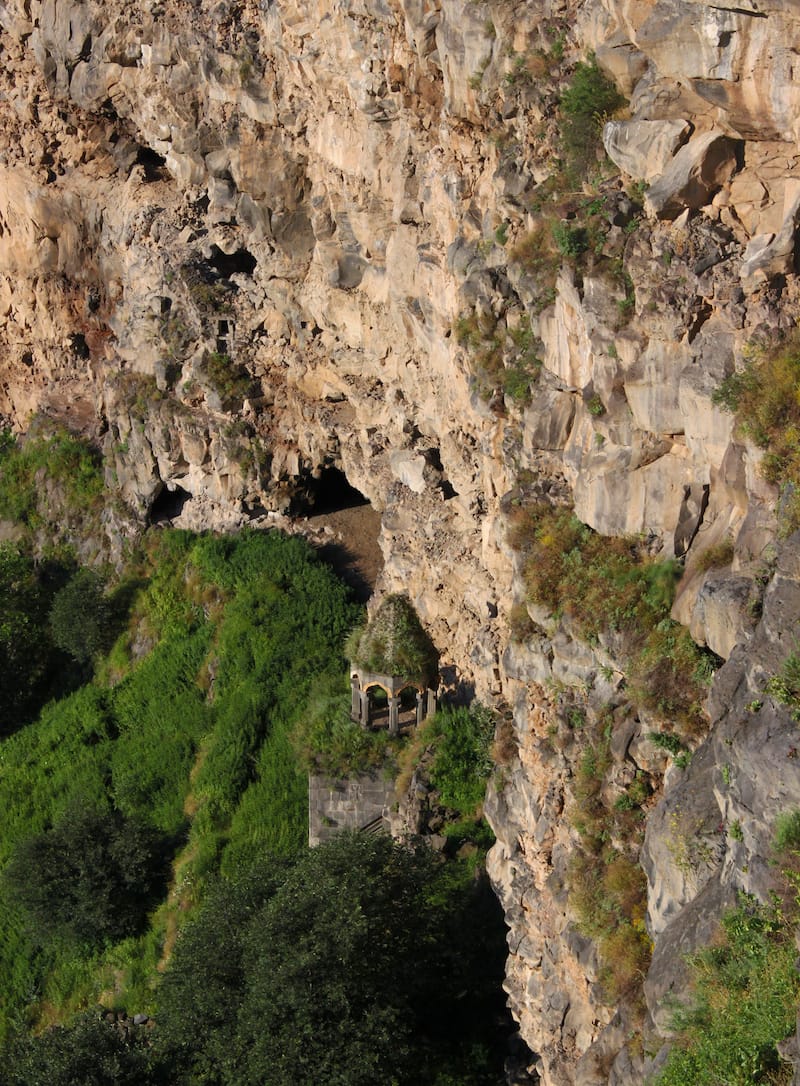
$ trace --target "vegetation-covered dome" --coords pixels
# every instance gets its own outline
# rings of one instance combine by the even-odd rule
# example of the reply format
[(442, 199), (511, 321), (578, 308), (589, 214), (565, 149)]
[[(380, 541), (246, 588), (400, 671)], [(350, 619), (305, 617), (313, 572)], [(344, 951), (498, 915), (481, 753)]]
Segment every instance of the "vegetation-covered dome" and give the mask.
[(395, 676), (427, 687), (434, 679), (438, 669), (438, 653), (421, 624), (413, 606), (406, 596), (392, 593), (382, 601), (375, 615), (368, 625), (354, 630), (348, 642), (347, 649), (353, 666), (375, 674)]

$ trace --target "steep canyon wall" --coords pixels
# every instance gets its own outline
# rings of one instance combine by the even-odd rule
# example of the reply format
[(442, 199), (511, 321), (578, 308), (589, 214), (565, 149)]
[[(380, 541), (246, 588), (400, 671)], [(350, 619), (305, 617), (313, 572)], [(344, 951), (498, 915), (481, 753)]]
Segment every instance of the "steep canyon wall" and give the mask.
[[(161, 494), (178, 488), (190, 496), (179, 522), (192, 527), (277, 522), (328, 466), (339, 468), (381, 515), (382, 591), (407, 591), (441, 651), (449, 681), (502, 708), (513, 740), (486, 806), (498, 838), (489, 867), (510, 924), (509, 997), (544, 1083), (642, 1082), (669, 1029), (663, 999), (686, 983), (681, 954), (704, 941), (738, 888), (765, 895), (771, 878), (766, 859), (775, 816), (800, 804), (791, 715), (762, 694), (792, 648), (800, 601), (798, 543), (779, 538), (778, 489), (759, 473), (760, 454), (711, 396), (756, 344), (770, 344), (797, 327), (796, 223), (800, 208), (800, 16), (791, 0), (743, 0), (732, 7), (690, 0), (322, 0), (313, 6), (286, 0), (145, 0), (141, 3), (1, 0), (0, 18), (0, 414), (21, 433), (34, 413), (66, 423), (102, 445), (109, 482), (142, 524)], [(522, 560), (508, 543), (508, 513), (532, 501), (572, 503), (579, 518), (602, 535), (638, 535), (652, 555), (686, 563), (672, 615), (724, 662), (713, 683), (706, 725), (684, 770), (646, 739), (659, 720), (627, 697), (625, 667), (611, 643), (586, 644), (572, 625), (526, 603)], [(646, 930), (654, 945), (643, 1008), (625, 995), (610, 999), (595, 945), (580, 931), (567, 883), (577, 835), (570, 818), (581, 742), (565, 723), (576, 709), (590, 722), (613, 713), (609, 803), (643, 773), (650, 783), (644, 844), (624, 844), (648, 875)], [(628, 104), (605, 119), (604, 142), (613, 166), (596, 156), (572, 192), (554, 188), (561, 139), (558, 103), (577, 62), (593, 52)], [(721, 570), (703, 558), (726, 541), (732, 550)], [(526, 612), (531, 630), (513, 637), (513, 610)]]

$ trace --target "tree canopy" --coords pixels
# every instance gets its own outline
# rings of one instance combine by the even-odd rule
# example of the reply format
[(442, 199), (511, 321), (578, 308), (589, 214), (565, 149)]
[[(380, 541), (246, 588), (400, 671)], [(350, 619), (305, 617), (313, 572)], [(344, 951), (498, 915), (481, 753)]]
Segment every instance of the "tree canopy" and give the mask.
[(14, 897), (25, 909), (37, 939), (66, 938), (90, 945), (136, 933), (140, 930), (148, 909), (163, 888), (165, 871), (163, 842), (157, 832), (140, 820), (124, 817), (117, 811), (71, 809), (52, 829), (27, 839), (19, 845), (5, 873), (5, 878)]
[[(372, 1086), (377, 1082), (408, 1084), (435, 1083), (445, 1067), (457, 1071), (459, 1083), (493, 1083), (486, 1051), (464, 1053), (464, 1022), (490, 989), (498, 992), (503, 958), (501, 946), (486, 946), (497, 926), (471, 931), (475, 942), (465, 947), (462, 932), (450, 926), (453, 887), (441, 883), (443, 869), (428, 850), (412, 851), (383, 836), (344, 834), (305, 854), (279, 877), (268, 869), (221, 887), (180, 940), (161, 987), (158, 1022), (166, 1059), (180, 1070), (179, 1083), (218, 1083), (227, 1086), (293, 1086), (323, 1082), (332, 1086)], [(486, 1025), (485, 1004), (480, 1015)]]

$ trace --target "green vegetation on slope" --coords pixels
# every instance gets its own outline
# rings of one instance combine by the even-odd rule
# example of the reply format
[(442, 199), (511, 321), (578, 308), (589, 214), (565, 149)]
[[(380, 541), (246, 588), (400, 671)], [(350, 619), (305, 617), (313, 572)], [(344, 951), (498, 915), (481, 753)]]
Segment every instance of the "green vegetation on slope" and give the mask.
[[(346, 709), (343, 644), (359, 615), (346, 590), (304, 541), (265, 533), (200, 538), (184, 532), (156, 532), (146, 538), (138, 565), (110, 595), (92, 573), (67, 570), (41, 605), (36, 631), (54, 630), (71, 655), (82, 660), (84, 685), (49, 705), (0, 744), (0, 804), (5, 817), (0, 842), (0, 1027), (6, 1080), (14, 1085), (53, 1084), (275, 1083), (334, 1082), (354, 1086), (379, 1080), (447, 1086), (491, 1086), (501, 1080), (496, 1023), (504, 1003), (501, 986), (505, 946), (500, 908), (472, 861), (419, 856), (381, 837), (345, 837), (311, 853), (307, 849), (307, 779), (298, 749), (312, 762), (341, 755), (336, 730), (320, 724), (315, 704)], [(473, 808), (483, 796), (492, 719), (458, 710), (429, 728), (438, 753), (431, 771), (448, 804)], [(92, 1006), (156, 1014), (156, 1027), (122, 1034)], [(9, 556), (9, 593), (17, 586), (38, 600), (39, 583), (17, 551)], [(386, 751), (386, 740), (356, 728), (344, 746), (363, 765), (363, 736), (373, 762)], [(34, 657), (17, 663), (36, 694), (42, 670)], [(99, 651), (118, 627), (122, 604), (129, 606), (129, 623), (105, 656)], [(480, 836), (473, 819), (458, 841)], [(75, 620), (86, 603), (86, 630)]]
[[(306, 841), (306, 779), (293, 754), (289, 735), (305, 704), (313, 679), (326, 668), (345, 669), (340, 646), (358, 614), (345, 589), (302, 540), (247, 532), (233, 539), (196, 538), (184, 533), (158, 533), (152, 540), (130, 626), (97, 671), (114, 684), (96, 680), (47, 707), (42, 715), (0, 745), (0, 805), (4, 812), (0, 864), (11, 862), (12, 876), (0, 882), (0, 970), (5, 980), (0, 1001), (1, 1031), (20, 1021), (45, 1023), (100, 998), (119, 1005), (135, 999), (138, 1009), (150, 1009), (157, 965), (173, 937), (177, 918), (200, 895), (203, 879), (219, 870), (233, 870), (256, 855), (289, 856), (301, 851)], [(96, 924), (96, 938), (89, 937), (88, 926), (69, 934), (47, 931), (37, 920), (36, 902), (19, 891), (21, 865), (35, 850), (53, 857), (63, 834), (87, 812), (108, 811), (104, 841), (99, 820), (91, 845), (100, 857), (113, 852), (117, 823), (149, 827), (174, 859), (181, 876), (145, 931), (121, 914)], [(89, 898), (98, 881), (86, 870), (77, 881), (75, 893)]]
[(598, 535), (577, 519), (569, 509), (540, 505), (520, 505), (511, 512), (511, 544), (525, 555), (524, 578), (530, 601), (568, 619), (574, 632), (589, 644), (605, 643), (615, 657), (627, 664), (632, 700), (656, 713), (682, 735), (697, 734), (705, 725), (703, 703), (716, 658), (696, 646), (687, 630), (669, 617), (676, 584), (682, 569), (676, 561), (656, 562), (646, 554), (637, 540)]
[(99, 454), (87, 442), (40, 418), (22, 446), (17, 446), (7, 431), (0, 432), (0, 515), (32, 531), (46, 527), (59, 538), (67, 537), (71, 529), (93, 521), (102, 507), (104, 483)]
[(724, 915), (718, 940), (691, 958), (692, 1002), (676, 1011), (673, 1024), (677, 1037), (664, 1068), (655, 1080), (656, 1086), (712, 1086), (724, 1082), (728, 1086), (749, 1086), (753, 1083), (787, 1084), (792, 1078), (792, 1066), (780, 1058), (777, 1045), (796, 1031), (800, 987), (795, 936), (800, 912), (800, 812), (790, 812), (777, 821), (774, 845), (774, 860), (778, 875), (778, 891), (767, 905), (742, 893), (737, 907)]
[(714, 403), (735, 414), (739, 431), (764, 451), (760, 466), (761, 473), (768, 481), (781, 487), (784, 497), (778, 512), (786, 535), (800, 526), (800, 334), (796, 333), (784, 342), (762, 350), (754, 350), (746, 360), (743, 369), (732, 373), (723, 381), (713, 397)]

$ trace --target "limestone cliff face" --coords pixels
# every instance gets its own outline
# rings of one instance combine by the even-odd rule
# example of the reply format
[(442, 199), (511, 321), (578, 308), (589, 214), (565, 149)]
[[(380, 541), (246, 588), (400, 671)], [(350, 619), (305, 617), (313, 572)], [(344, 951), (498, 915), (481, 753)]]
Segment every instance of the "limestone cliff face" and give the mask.
[[(660, 999), (683, 983), (678, 950), (701, 941), (736, 887), (765, 892), (764, 858), (775, 814), (800, 803), (789, 718), (771, 707), (746, 712), (789, 650), (800, 603), (794, 544), (776, 543), (776, 491), (758, 474), (758, 451), (740, 439), (711, 394), (753, 341), (765, 341), (796, 324), (795, 224), (800, 206), (800, 84), (793, 78), (800, 19), (791, 0), (744, 0), (730, 7), (690, 0), (485, 0), (322, 0), (85, 2), (0, 0), (0, 414), (23, 432), (33, 411), (61, 419), (101, 441), (111, 482), (142, 521), (165, 488), (190, 495), (179, 523), (214, 526), (283, 513), (326, 467), (339, 467), (381, 514), (382, 590), (409, 592), (442, 654), (447, 680), (511, 710), (516, 747), (487, 804), (498, 838), (490, 869), (511, 925), (508, 994), (544, 1083), (640, 1082), (667, 1029)], [(622, 667), (611, 646), (589, 647), (544, 614), (524, 645), (510, 640), (509, 614), (525, 593), (504, 522), (510, 494), (522, 479), (528, 497), (573, 502), (579, 517), (602, 534), (644, 533), (654, 553), (686, 559), (675, 616), (726, 662), (712, 690), (709, 735), (681, 773), (645, 739), (652, 721), (625, 711)], [(611, 705), (615, 718), (611, 791), (623, 789), (639, 770), (654, 781), (642, 861), (649, 883), (647, 924), (656, 946), (648, 981), (645, 1045), (631, 1044), (631, 1011), (608, 1003), (594, 947), (579, 931), (565, 886), (574, 837), (567, 815), (574, 793), (574, 749), (563, 725), (578, 687), (589, 716)], [(578, 271), (565, 262), (546, 283), (537, 259), (542, 198), (558, 135), (556, 104), (573, 64), (591, 50), (630, 102), (603, 131), (606, 150), (620, 172), (585, 195), (600, 200), (605, 257)], [(538, 354), (542, 370), (527, 400), (507, 393), (522, 351)], [(728, 571), (703, 571), (702, 554), (726, 538), (735, 545)], [(758, 624), (749, 603), (756, 579), (770, 581)], [(674, 833), (705, 843), (695, 856), (675, 852)], [(742, 841), (724, 832), (736, 820)]]

